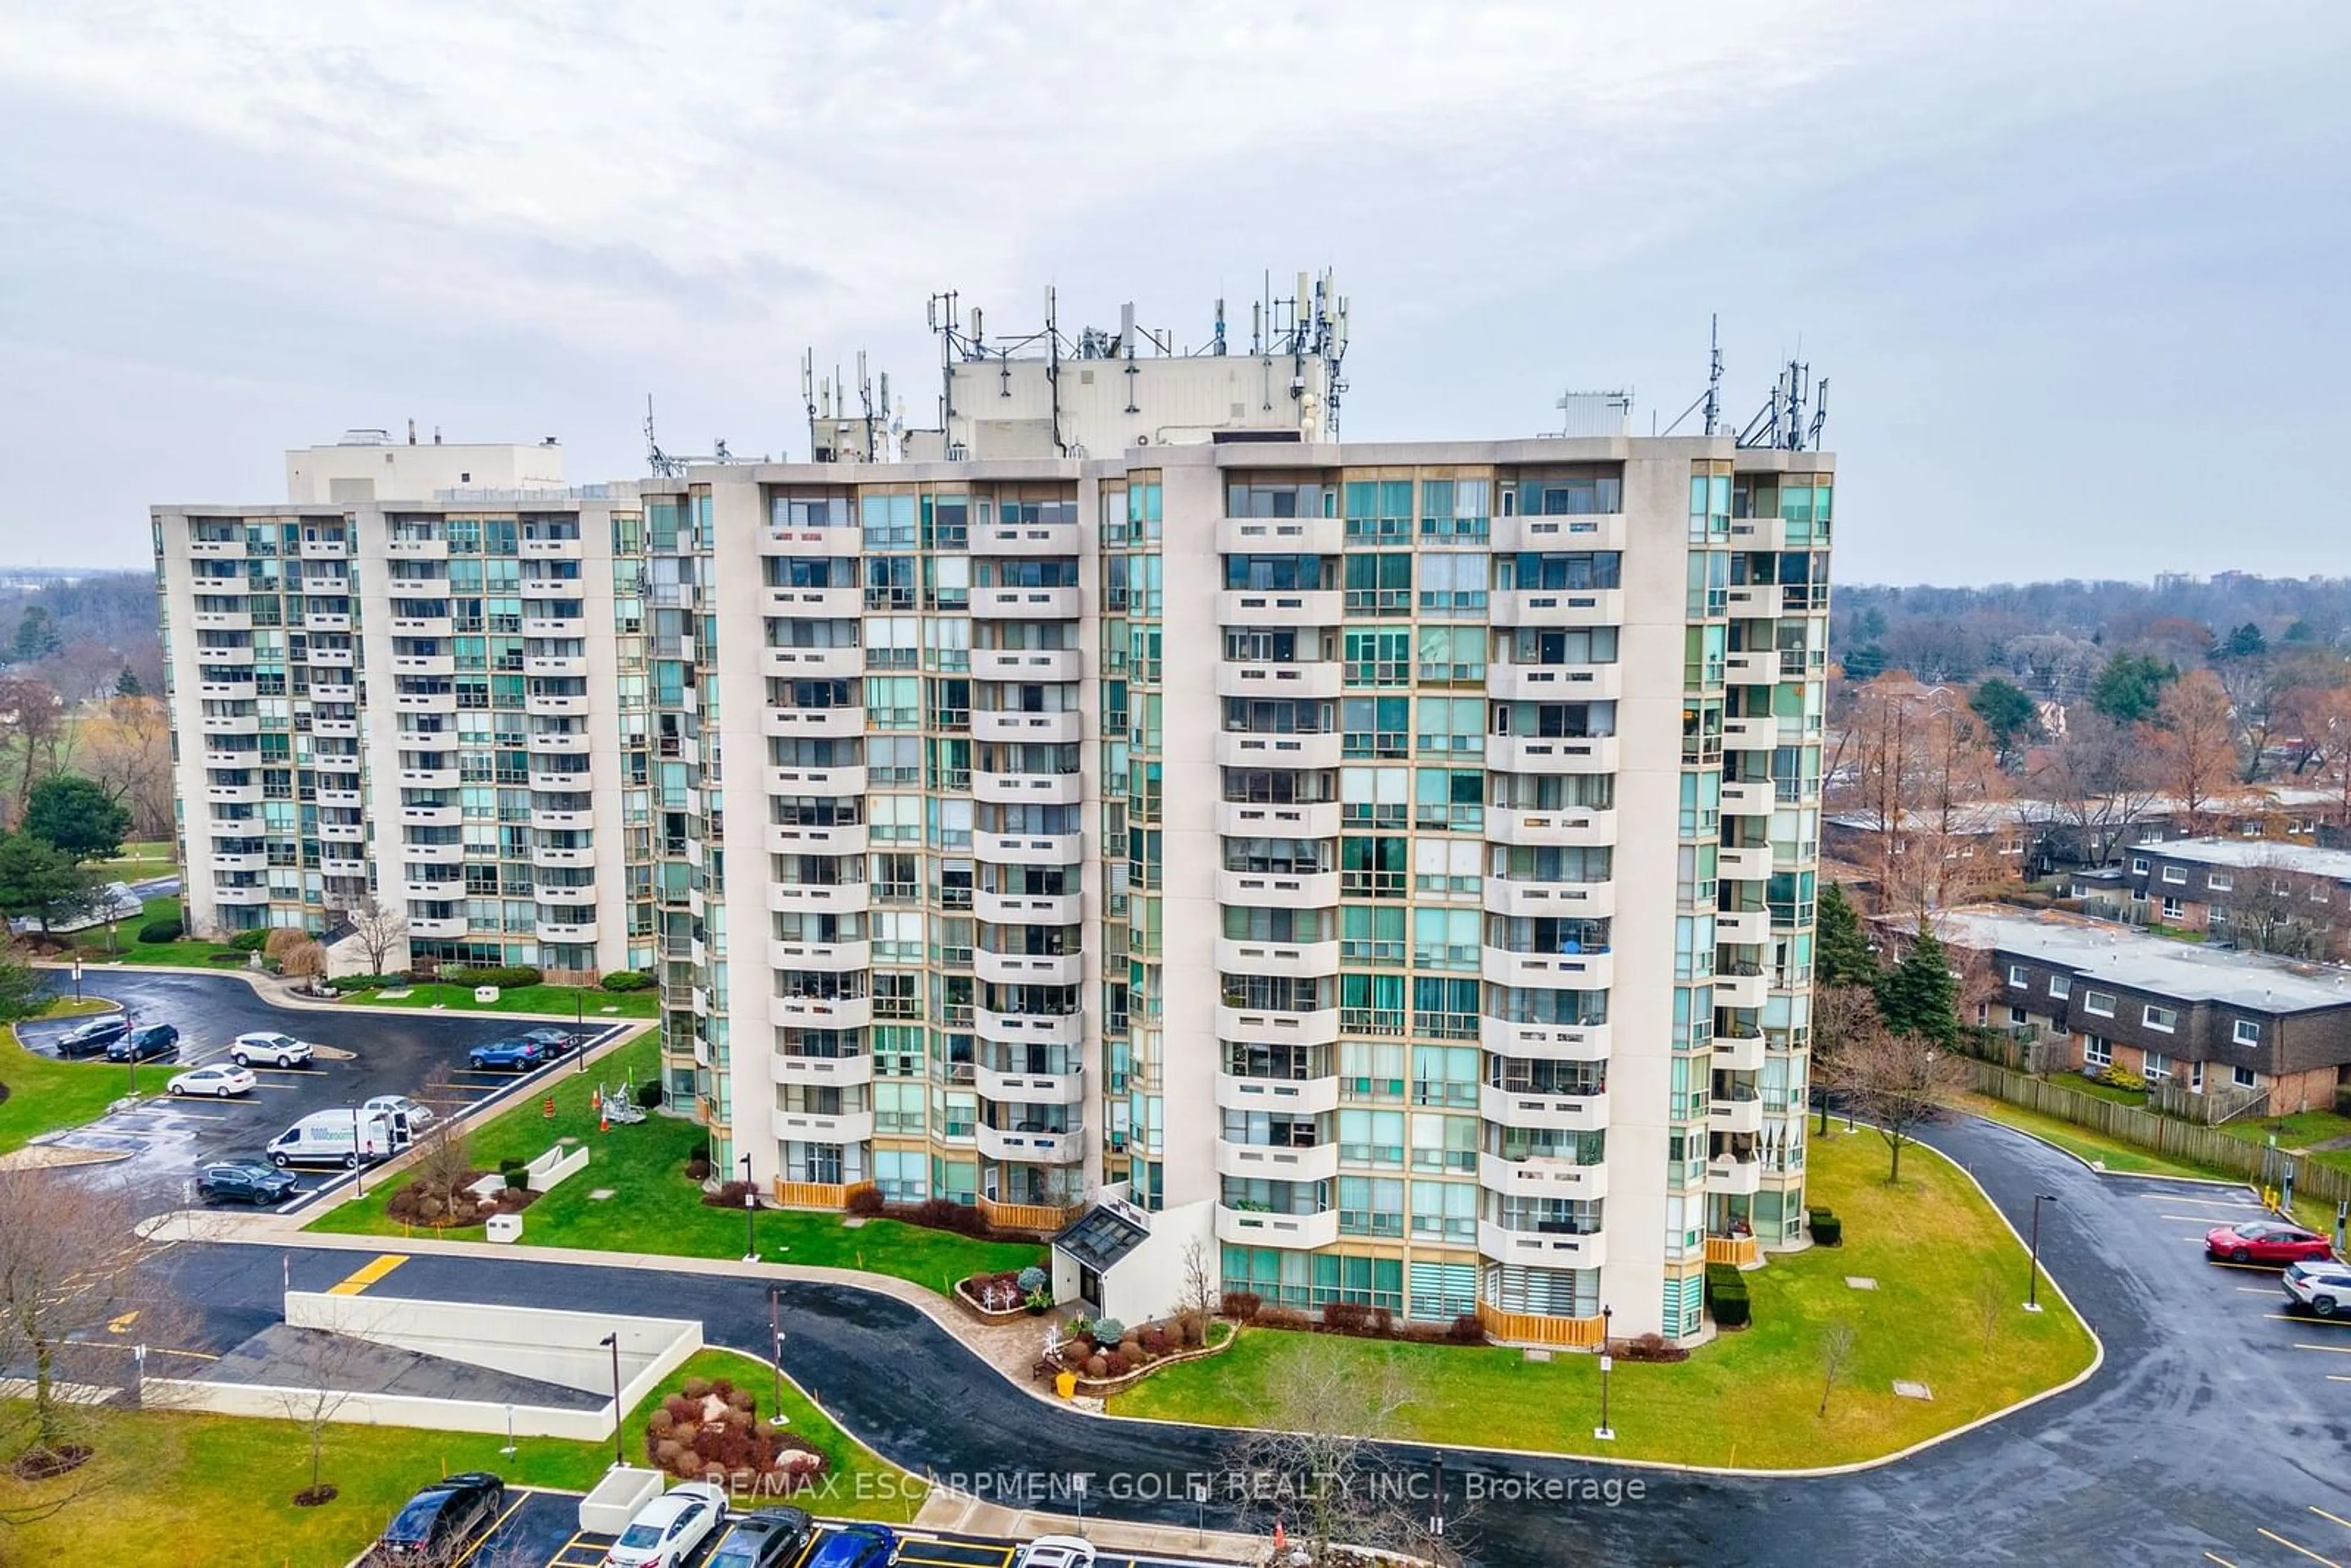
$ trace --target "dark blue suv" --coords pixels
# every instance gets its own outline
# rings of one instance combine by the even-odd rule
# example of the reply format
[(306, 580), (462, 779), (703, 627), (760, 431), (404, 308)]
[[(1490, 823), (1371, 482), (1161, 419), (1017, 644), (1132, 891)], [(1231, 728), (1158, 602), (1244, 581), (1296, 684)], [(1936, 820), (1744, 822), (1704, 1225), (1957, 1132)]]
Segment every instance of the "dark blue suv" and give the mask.
[(895, 1532), (882, 1525), (861, 1523), (836, 1527), (824, 1535), (799, 1568), (884, 1568), (897, 1561), (901, 1542)]
[(504, 1511), (504, 1481), (499, 1476), (486, 1472), (458, 1472), (423, 1489), (401, 1510), (382, 1534), (369, 1561), (378, 1563), (412, 1563), (437, 1565), (455, 1562), (465, 1544), (492, 1529)]
[(155, 1024), (132, 1030), (109, 1046), (106, 1052), (106, 1060), (117, 1062), (131, 1062), (176, 1055), (178, 1051), (180, 1036), (175, 1027), (166, 1024)]
[(468, 1054), (469, 1066), (475, 1071), (507, 1071), (519, 1073), (532, 1071), (556, 1059), (559, 1052), (541, 1041), (527, 1039), (514, 1039), (496, 1041), (473, 1048)]

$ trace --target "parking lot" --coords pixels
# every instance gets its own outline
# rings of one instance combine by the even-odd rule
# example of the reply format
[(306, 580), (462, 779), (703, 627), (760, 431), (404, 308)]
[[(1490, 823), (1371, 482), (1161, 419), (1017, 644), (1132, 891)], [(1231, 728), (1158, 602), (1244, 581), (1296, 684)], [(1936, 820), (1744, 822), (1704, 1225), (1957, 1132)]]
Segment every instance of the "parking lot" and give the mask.
[[(578, 1497), (565, 1493), (510, 1490), (507, 1511), (497, 1527), (460, 1561), (457, 1568), (601, 1568), (612, 1538), (577, 1531)], [(1018, 1542), (924, 1531), (909, 1527), (895, 1527), (905, 1543), (897, 1563), (904, 1568), (1009, 1568)], [(1198, 1557), (1135, 1556), (1105, 1549), (1096, 1558), (1097, 1568), (1216, 1568), (1221, 1560)], [(683, 1568), (695, 1568), (708, 1554), (719, 1532), (684, 1561)]]
[[(423, 1101), (440, 1116), (456, 1113), (516, 1086), (516, 1074), (470, 1071), (465, 1062), (469, 1048), (537, 1027), (537, 1020), (430, 1012), (351, 1011), (277, 1007), (234, 977), (86, 969), (82, 994), (120, 1003), (134, 1027), (166, 1022), (181, 1030), (179, 1055), (161, 1064), (183, 1070), (226, 1059), (233, 1040), (242, 1033), (271, 1030), (314, 1042), (321, 1049), (310, 1064), (288, 1069), (255, 1066), (258, 1088), (237, 1100), (152, 1098), (47, 1141), (68, 1146), (122, 1152), (130, 1157), (101, 1168), (126, 1182), (151, 1213), (192, 1204), (193, 1174), (204, 1164), (233, 1158), (260, 1158), (268, 1142), (308, 1113), (354, 1107), (377, 1095), (399, 1094)], [(19, 1025), (19, 1039), (37, 1052), (84, 1019), (65, 1018)], [(302, 1189), (296, 1198), (351, 1178), (340, 1171), (298, 1170)], [(629, 1026), (590, 1019), (580, 1030), (590, 1049)], [(576, 1055), (531, 1079), (577, 1071)], [(427, 1090), (437, 1073), (446, 1081)]]

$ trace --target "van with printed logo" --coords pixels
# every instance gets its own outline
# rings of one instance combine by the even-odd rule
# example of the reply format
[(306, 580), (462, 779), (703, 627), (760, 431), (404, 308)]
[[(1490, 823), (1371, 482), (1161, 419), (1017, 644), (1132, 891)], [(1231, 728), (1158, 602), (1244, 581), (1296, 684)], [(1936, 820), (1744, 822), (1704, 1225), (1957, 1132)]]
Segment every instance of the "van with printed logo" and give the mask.
[(407, 1143), (391, 1117), (380, 1112), (338, 1110), (315, 1113), (301, 1119), (268, 1145), (266, 1152), (272, 1163), (281, 1168), (298, 1166), (357, 1167), (363, 1159), (371, 1163), (390, 1157)]

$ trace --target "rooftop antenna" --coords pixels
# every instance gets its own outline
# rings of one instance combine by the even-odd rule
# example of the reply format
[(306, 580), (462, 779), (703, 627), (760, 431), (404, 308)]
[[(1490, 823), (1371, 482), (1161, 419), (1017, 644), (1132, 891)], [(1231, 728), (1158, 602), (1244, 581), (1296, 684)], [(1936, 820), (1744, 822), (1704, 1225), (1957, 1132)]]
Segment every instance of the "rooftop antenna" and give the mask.
[(648, 394), (646, 413), (643, 428), (647, 447), (647, 461), (650, 472), (656, 476), (675, 477), (683, 476), (684, 465), (680, 460), (667, 454), (659, 446), (655, 433), (653, 395)]
[(1719, 316), (1709, 315), (1709, 372), (1706, 391), (1678, 415), (1661, 434), (1669, 435), (1691, 413), (1703, 408), (1704, 434), (1710, 437), (1718, 435), (1719, 428), (1719, 392), (1723, 368), (1723, 361), (1719, 343)]
[(1212, 357), (1224, 357), (1227, 352), (1227, 329), (1225, 299), (1221, 296), (1216, 300), (1215, 327), (1210, 350)]
[(713, 444), (714, 461), (722, 465), (732, 463), (734, 459), (725, 437), (715, 437)]
[(864, 434), (864, 457), (868, 463), (875, 461), (874, 442), (874, 386), (867, 369), (867, 355), (863, 350), (856, 354), (859, 370), (858, 387)]
[(1046, 290), (1046, 335), (1049, 345), (1048, 380), (1051, 415), (1051, 437), (1058, 455), (1067, 456), (1068, 448), (1062, 438), (1060, 416), (1059, 392), (1060, 341), (1057, 321), (1057, 290), (1049, 285)]
[(816, 439), (818, 413), (816, 401), (812, 348), (804, 350), (800, 367), (802, 397), (805, 407), (812, 462), (820, 444)]

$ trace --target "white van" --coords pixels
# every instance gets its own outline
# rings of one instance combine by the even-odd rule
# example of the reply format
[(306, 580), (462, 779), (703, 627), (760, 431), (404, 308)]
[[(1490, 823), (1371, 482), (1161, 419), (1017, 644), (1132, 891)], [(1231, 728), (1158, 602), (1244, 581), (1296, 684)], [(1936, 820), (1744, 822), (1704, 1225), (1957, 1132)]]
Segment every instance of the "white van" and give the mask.
[(390, 1117), (381, 1113), (339, 1110), (315, 1113), (303, 1118), (269, 1144), (266, 1152), (272, 1163), (281, 1168), (298, 1165), (356, 1167), (362, 1158), (371, 1162), (389, 1157), (405, 1144)]

